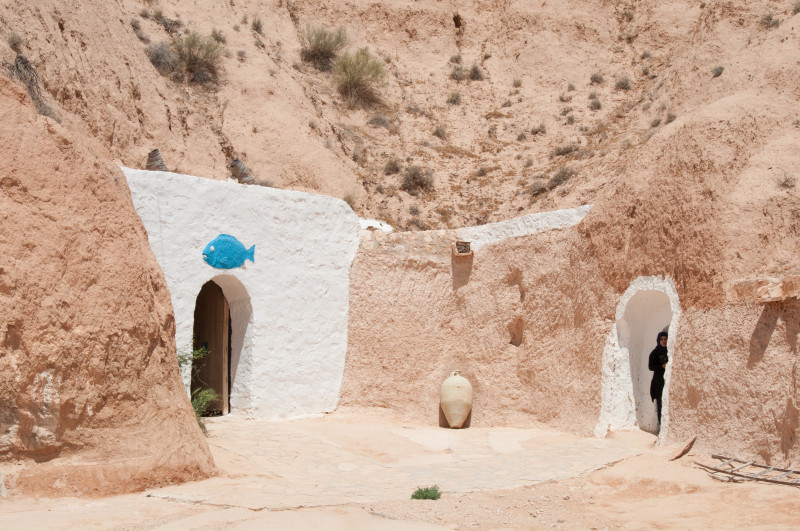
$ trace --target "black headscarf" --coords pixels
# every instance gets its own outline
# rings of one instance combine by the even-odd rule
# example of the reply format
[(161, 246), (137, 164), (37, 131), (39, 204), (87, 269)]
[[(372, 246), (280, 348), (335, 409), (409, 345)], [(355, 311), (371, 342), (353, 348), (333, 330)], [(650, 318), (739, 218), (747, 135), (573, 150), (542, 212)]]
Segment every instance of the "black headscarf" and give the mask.
[(655, 350), (658, 352), (659, 359), (659, 363), (663, 364), (668, 362), (668, 356), (667, 347), (661, 346), (660, 341), (662, 337), (668, 337), (668, 333), (665, 331), (663, 331), (658, 334), (657, 339), (657, 345)]

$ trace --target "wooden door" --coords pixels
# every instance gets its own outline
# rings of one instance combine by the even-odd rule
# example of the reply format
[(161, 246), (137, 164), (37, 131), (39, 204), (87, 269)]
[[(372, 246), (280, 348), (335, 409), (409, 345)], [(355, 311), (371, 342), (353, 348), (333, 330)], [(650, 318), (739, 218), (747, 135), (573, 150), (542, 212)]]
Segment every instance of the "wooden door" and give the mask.
[(209, 352), (204, 358), (195, 362), (198, 369), (193, 372), (191, 387), (192, 393), (197, 389), (212, 388), (219, 396), (219, 400), (212, 402), (209, 406), (207, 414), (211, 415), (228, 414), (229, 366), (229, 307), (221, 288), (214, 281), (209, 281), (202, 288), (197, 298), (194, 317), (194, 340), (196, 349), (205, 346)]

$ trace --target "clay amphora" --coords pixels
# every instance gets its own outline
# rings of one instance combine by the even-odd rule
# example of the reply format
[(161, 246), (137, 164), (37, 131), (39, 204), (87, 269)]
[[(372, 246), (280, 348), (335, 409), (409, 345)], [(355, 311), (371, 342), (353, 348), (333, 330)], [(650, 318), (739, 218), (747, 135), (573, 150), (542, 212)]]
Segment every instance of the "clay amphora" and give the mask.
[(461, 428), (468, 416), (471, 410), (473, 397), (471, 384), (467, 379), (459, 375), (459, 371), (453, 371), (451, 375), (442, 383), (440, 394), (440, 405), (451, 428)]

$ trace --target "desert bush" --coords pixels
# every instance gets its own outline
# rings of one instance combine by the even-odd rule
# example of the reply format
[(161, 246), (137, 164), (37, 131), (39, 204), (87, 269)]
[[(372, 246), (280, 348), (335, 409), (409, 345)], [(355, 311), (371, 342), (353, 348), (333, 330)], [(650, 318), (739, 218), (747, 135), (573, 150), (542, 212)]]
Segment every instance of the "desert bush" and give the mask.
[(450, 78), (457, 81), (462, 81), (467, 78), (467, 72), (464, 68), (459, 65), (455, 65), (451, 71)]
[(148, 19), (150, 17), (150, 13), (147, 8), (142, 8), (139, 13), (140, 17), (144, 19)]
[(153, 19), (165, 29), (167, 33), (171, 35), (178, 32), (183, 26), (183, 24), (180, 20), (176, 19), (171, 19), (163, 15), (163, 11), (160, 9), (156, 9), (153, 15)]
[(377, 90), (385, 78), (386, 72), (382, 61), (372, 55), (367, 48), (362, 48), (353, 53), (346, 53), (337, 60), (334, 68), (333, 77), (338, 90), (350, 107), (365, 106), (380, 102), (380, 97)]
[(631, 82), (627, 76), (624, 76), (616, 80), (615, 86), (617, 89), (626, 90), (624, 91), (630, 90), (631, 86)]
[(561, 146), (556, 147), (551, 154), (551, 156), (564, 156), (574, 152), (578, 150), (579, 146), (576, 144), (566, 144)]
[(212, 30), (211, 36), (214, 40), (215, 41), (220, 44), (226, 44), (226, 38), (222, 32), (219, 30), (216, 29)]
[(374, 115), (368, 122), (368, 124), (374, 126), (378, 127), (382, 127), (389, 128), (389, 121), (385, 116), (381, 115)]
[(420, 488), (418, 487), (414, 492), (411, 497), (413, 499), (427, 499), (436, 500), (441, 497), (441, 493), (438, 487), (435, 485), (431, 487)]
[(42, 98), (41, 79), (34, 65), (22, 54), (17, 53), (14, 63), (2, 62), (2, 68), (6, 70), (8, 77), (13, 80), (15, 79), (21, 82), (25, 87), (36, 108), (38, 114), (49, 117), (60, 123), (59, 119), (51, 107), (45, 103)]
[(448, 135), (447, 131), (445, 127), (441, 125), (437, 125), (433, 132), (433, 135), (445, 141)]
[(644, 50), (641, 55), (641, 59), (643, 60), (651, 58), (651, 52), (648, 50)]
[(488, 170), (485, 166), (481, 166), (476, 172), (476, 176), (481, 177), (486, 176), (488, 172)]
[(546, 132), (546, 127), (544, 123), (542, 122), (537, 126), (531, 129), (531, 134), (535, 136), (541, 134), (545, 134)]
[(569, 106), (562, 109), (561, 114), (562, 116), (566, 116), (567, 115), (573, 111), (573, 107)]
[(524, 132), (520, 132), (517, 137), (517, 141), (521, 142), (526, 140), (527, 138), (526, 134)]
[(560, 185), (564, 183), (572, 177), (577, 174), (577, 171), (572, 168), (568, 166), (563, 166), (556, 172), (547, 184), (547, 188), (551, 190)]
[(569, 102), (572, 100), (572, 96), (564, 93), (561, 93), (559, 96), (559, 101), (562, 102)]
[(204, 84), (202, 83), (217, 82), (223, 50), (222, 46), (209, 36), (203, 37), (193, 31), (189, 34), (174, 41), (175, 54), (178, 68), (183, 76), (190, 82)]
[(522, 86), (522, 80), (519, 78), (515, 78), (513, 81), (513, 86), (514, 88), (518, 88)]
[(567, 91), (574, 91), (575, 89), (575, 85), (573, 83), (569, 83), (567, 87)]
[(596, 91), (591, 91), (588, 97), (589, 100), (594, 100), (598, 99), (598, 95)]
[(473, 64), (469, 72), (469, 78), (474, 81), (484, 80), (485, 76), (481, 68), (477, 64)]
[(712, 70), (713, 78), (719, 77), (723, 72), (725, 67), (721, 66), (715, 66)]
[[(536, 197), (548, 191), (548, 187), (546, 183), (540, 180), (537, 180), (531, 185), (530, 192), (532, 196)], [(540, 176), (543, 177), (545, 176)]]
[(252, 31), (253, 31), (260, 35), (263, 35), (263, 24), (260, 18), (261, 17), (254, 16), (251, 23), (251, 27)]
[(409, 208), (409, 213), (414, 216), (418, 216), (420, 213), (420, 212), (419, 208), (415, 205), (411, 205)]
[(12, 33), (7, 36), (6, 42), (9, 46), (15, 53), (20, 54), (22, 50), (24, 43), (23, 39), (16, 33)]
[(575, 119), (574, 116), (575, 115), (569, 114), (567, 117), (566, 122), (569, 126), (570, 125), (574, 124)]
[(510, 100), (505, 100), (501, 106), (502, 107), (504, 108), (509, 107), (513, 104), (512, 103)]
[(456, 64), (461, 64), (462, 62), (462, 58), (461, 54), (455, 54), (457, 55), (452, 55), (450, 58), (450, 62)]
[(137, 19), (131, 19), (130, 21), (130, 25), (134, 31), (138, 31), (141, 30), (141, 24), (139, 20)]
[(150, 61), (160, 74), (164, 75), (168, 75), (175, 71), (177, 64), (175, 56), (169, 44), (165, 42), (161, 42), (149, 46), (144, 50)]
[(677, 117), (677, 115), (676, 114), (672, 112), (668, 112), (665, 121), (665, 123), (668, 124), (674, 121)]
[(781, 24), (781, 20), (774, 17), (771, 13), (767, 13), (761, 18), (760, 22), (762, 26), (768, 29), (776, 28)]
[(784, 171), (782, 176), (778, 177), (777, 183), (780, 187), (785, 188), (791, 188), (795, 187), (796, 181), (795, 177), (787, 172)]
[(591, 75), (590, 80), (591, 84), (598, 84), (602, 83), (604, 78), (602, 74), (598, 72), (596, 72)]
[(387, 162), (384, 167), (384, 173), (387, 175), (391, 175), (399, 173), (401, 169), (400, 161), (396, 158), (390, 158)]
[(407, 167), (400, 188), (413, 196), (417, 196), (422, 192), (427, 192), (433, 190), (433, 181), (430, 170), (425, 170), (417, 165), (414, 165)]
[(659, 126), (661, 124), (661, 120), (660, 118), (656, 118), (651, 121), (650, 126), (654, 128)]
[(602, 105), (599, 99), (591, 99), (589, 103), (589, 106), (590, 110), (598, 110), (602, 108)]
[(311, 63), (320, 70), (326, 71), (330, 69), (334, 60), (342, 49), (347, 45), (348, 41), (345, 29), (341, 27), (334, 30), (329, 30), (323, 26), (317, 26), (315, 27), (307, 26), (299, 34), (301, 46), (301, 58), (305, 61)]
[(459, 92), (454, 92), (452, 93), (451, 93), (447, 100), (447, 103), (453, 105), (459, 105), (461, 102), (461, 96)]

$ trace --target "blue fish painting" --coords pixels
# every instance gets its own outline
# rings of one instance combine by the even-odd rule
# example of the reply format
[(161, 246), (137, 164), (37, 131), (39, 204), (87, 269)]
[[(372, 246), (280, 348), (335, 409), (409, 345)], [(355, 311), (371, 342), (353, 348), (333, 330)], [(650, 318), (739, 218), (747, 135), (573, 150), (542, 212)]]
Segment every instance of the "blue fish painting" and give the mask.
[(248, 249), (235, 237), (225, 234), (221, 234), (207, 244), (203, 251), (203, 258), (206, 263), (214, 268), (223, 269), (230, 269), (242, 267), (247, 258), (254, 263), (254, 256), (255, 244)]

